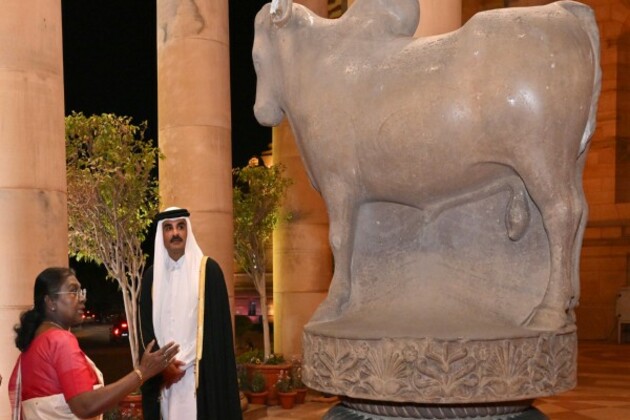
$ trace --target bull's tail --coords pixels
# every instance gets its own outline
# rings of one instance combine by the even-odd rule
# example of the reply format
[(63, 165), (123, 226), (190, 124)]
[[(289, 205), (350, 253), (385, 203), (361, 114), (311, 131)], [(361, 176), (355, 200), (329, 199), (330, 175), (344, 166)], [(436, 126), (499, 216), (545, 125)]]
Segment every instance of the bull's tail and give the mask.
[(594, 67), (593, 93), (590, 108), (588, 122), (583, 135), (580, 145), (580, 155), (585, 151), (595, 130), (596, 124), (596, 119), (597, 105), (601, 90), (601, 78), (602, 76), (600, 62), (600, 47), (599, 32), (596, 20), (592, 9), (584, 4), (574, 1), (561, 1), (557, 3), (576, 17), (579, 21), (581, 26), (588, 36), (590, 40), (593, 57)]

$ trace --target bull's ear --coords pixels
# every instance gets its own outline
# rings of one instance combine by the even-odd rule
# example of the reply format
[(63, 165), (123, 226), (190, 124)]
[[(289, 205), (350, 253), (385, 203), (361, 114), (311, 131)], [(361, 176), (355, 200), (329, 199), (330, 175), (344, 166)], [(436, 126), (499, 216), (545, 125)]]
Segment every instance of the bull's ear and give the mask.
[(270, 12), (273, 23), (277, 26), (283, 26), (289, 19), (291, 15), (292, 11), (292, 0), (273, 0), (271, 4)]

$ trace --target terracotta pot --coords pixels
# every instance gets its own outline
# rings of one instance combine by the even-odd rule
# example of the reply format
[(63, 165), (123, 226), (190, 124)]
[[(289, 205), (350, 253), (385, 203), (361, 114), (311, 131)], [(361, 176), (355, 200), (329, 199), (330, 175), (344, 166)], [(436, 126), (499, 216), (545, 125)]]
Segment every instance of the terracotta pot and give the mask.
[(287, 393), (278, 392), (278, 397), (280, 404), (283, 409), (290, 409), (294, 407), (296, 396), (297, 398), (297, 393), (296, 391), (292, 391)]
[(119, 402), (119, 406), (121, 414), (121, 418), (130, 419), (136, 419), (141, 420), (143, 419), (142, 402), (142, 394), (129, 394)]
[(267, 403), (268, 391), (264, 391), (256, 393), (252, 392), (247, 392), (246, 394), (248, 399), (251, 404), (261, 404), (263, 405)]
[(289, 371), (291, 367), (291, 363), (284, 363), (286, 364), (272, 365), (264, 365), (248, 364), (246, 365), (248, 380), (251, 380), (254, 371), (260, 371), (263, 375), (265, 379), (265, 388), (269, 394), (267, 398), (267, 405), (271, 406), (279, 404), (278, 403), (277, 391), (274, 386), (278, 379), (278, 376), (281, 370)]
[(303, 404), (305, 401), (306, 394), (307, 392), (307, 388), (299, 388), (295, 390), (297, 393), (296, 399), (295, 402), (297, 404)]

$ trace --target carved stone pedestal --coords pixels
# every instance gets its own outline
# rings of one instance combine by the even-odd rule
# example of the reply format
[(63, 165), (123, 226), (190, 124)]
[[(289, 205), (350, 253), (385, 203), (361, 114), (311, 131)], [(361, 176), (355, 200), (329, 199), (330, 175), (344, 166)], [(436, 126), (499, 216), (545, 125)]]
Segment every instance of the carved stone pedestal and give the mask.
[(556, 394), (573, 388), (576, 384), (577, 337), (574, 328), (555, 333), (527, 333), (515, 327), (518, 338), (486, 339), (458, 339), (454, 340), (434, 338), (418, 339), (341, 339), (308, 332), (304, 334), (305, 351), (303, 376), (309, 387), (332, 394), (344, 395), (343, 408), (333, 409), (328, 418), (366, 419), (399, 418), (449, 419), (458, 418), (540, 418), (530, 403), (534, 398)]

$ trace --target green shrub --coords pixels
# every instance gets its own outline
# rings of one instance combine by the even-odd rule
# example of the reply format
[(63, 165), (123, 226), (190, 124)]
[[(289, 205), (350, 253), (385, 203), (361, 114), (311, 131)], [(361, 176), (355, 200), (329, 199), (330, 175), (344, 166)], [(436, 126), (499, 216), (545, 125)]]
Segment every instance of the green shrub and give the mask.
[(277, 365), (285, 363), (285, 359), (284, 358), (281, 354), (271, 353), (269, 357), (263, 364), (268, 365)]
[(237, 378), (239, 389), (243, 391), (247, 391), (249, 383), (248, 385), (247, 371), (245, 366), (241, 364), (240, 364), (238, 365), (237, 366)]
[(294, 389), (292, 381), (287, 371), (281, 370), (278, 376), (278, 379), (275, 385), (274, 385), (278, 392), (286, 393), (291, 391)]
[(263, 357), (263, 351), (259, 349), (255, 349), (245, 352), (238, 356), (237, 356), (236, 360), (238, 364), (262, 364)]
[(252, 377), (249, 386), (250, 391), (254, 393), (259, 393), (265, 391), (266, 386), (266, 382), (263, 374), (259, 371), (254, 371), (252, 375)]

